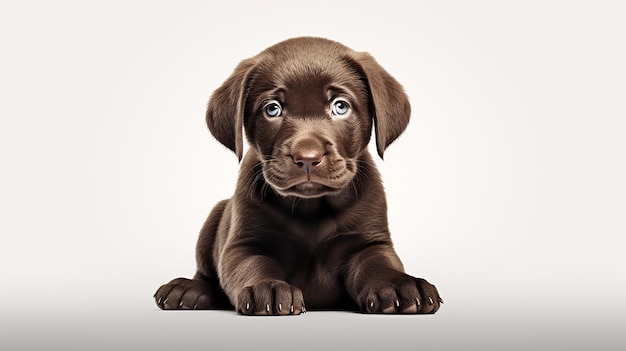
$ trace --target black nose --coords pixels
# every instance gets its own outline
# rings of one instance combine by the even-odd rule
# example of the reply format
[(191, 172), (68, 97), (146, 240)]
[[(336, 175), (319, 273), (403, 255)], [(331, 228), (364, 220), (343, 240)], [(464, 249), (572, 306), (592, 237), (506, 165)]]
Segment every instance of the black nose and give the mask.
[(324, 155), (323, 155), (322, 151), (313, 149), (308, 149), (304, 150), (298, 150), (292, 155), (294, 163), (303, 171), (309, 173), (313, 171), (322, 161)]

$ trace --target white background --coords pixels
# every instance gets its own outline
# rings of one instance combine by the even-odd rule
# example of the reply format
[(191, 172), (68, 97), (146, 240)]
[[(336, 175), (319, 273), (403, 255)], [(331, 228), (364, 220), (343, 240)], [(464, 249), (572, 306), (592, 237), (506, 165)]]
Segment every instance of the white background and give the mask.
[[(358, 1), (232, 1), (221, 4), (204, 1), (7, 1), (0, 4), (0, 138), (0, 285), (0, 348), (5, 350), (138, 349), (358, 349), (510, 350), (525, 349), (614, 350), (626, 348), (626, 308), (625, 209), (626, 43), (625, 6), (617, 1)], [(358, 51), (368, 51), (405, 86), (413, 107), (412, 120), (404, 135), (388, 149), (380, 166), (388, 196), (392, 237), (409, 273), (426, 278), (437, 285), (446, 303), (435, 316), (372, 316), (342, 312), (314, 312), (291, 318), (248, 318), (224, 311), (164, 312), (157, 309), (152, 296), (157, 287), (172, 278), (195, 273), (194, 248), (198, 230), (214, 203), (233, 194), (238, 165), (235, 156), (211, 137), (203, 121), (208, 95), (228, 77), (238, 62), (285, 38), (304, 34), (335, 39)]]

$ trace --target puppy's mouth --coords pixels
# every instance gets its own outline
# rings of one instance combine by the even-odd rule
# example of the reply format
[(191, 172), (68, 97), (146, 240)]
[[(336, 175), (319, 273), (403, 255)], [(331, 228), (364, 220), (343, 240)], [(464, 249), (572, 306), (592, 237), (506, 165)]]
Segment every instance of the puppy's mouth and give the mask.
[(309, 180), (307, 180), (302, 182), (284, 189), (274, 188), (278, 193), (284, 196), (295, 196), (303, 198), (314, 198), (321, 197), (327, 195), (334, 194), (340, 191), (342, 189), (335, 188), (322, 184)]
[(291, 165), (284, 163), (280, 165), (272, 162), (263, 166), (263, 171), (264, 177), (268, 184), (281, 196), (294, 196), (304, 198), (315, 198), (339, 193), (351, 182), (354, 176), (354, 172), (347, 167), (338, 167), (331, 170), (324, 168), (309, 172), (304, 172), (294, 167), (291, 161)]

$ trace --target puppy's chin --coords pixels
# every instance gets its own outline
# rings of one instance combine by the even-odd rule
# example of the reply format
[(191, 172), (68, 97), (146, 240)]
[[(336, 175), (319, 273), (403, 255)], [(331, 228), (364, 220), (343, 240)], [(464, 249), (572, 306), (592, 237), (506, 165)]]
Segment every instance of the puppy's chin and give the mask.
[(281, 189), (273, 187), (276, 192), (282, 196), (286, 197), (289, 196), (293, 196), (303, 198), (318, 198), (323, 196), (336, 194), (340, 192), (342, 188), (334, 188), (321, 184), (311, 181), (304, 181), (304, 182), (291, 186), (285, 189)]

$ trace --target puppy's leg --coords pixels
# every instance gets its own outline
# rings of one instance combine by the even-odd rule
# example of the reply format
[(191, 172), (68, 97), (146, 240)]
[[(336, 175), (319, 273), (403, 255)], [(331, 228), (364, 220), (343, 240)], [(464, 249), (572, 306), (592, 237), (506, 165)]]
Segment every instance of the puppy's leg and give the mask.
[(221, 309), (232, 308), (231, 304), (219, 285), (213, 261), (213, 253), (217, 234), (217, 230), (229, 200), (224, 200), (215, 206), (208, 217), (200, 233), (198, 240), (196, 251), (198, 270), (193, 279), (181, 278), (177, 278), (161, 286), (154, 295), (155, 301), (161, 309)]
[(435, 286), (422, 279), (413, 277), (404, 273), (402, 265), (391, 245), (377, 245), (368, 247), (353, 257), (350, 263), (345, 282), (348, 292), (363, 312), (374, 313), (435, 313), (443, 302)]
[(300, 289), (287, 283), (280, 267), (272, 258), (254, 253), (253, 248), (240, 246), (226, 251), (224, 255), (227, 259), (223, 261), (220, 276), (225, 291), (234, 303), (236, 311), (241, 314), (250, 315), (295, 315), (306, 312), (302, 293)]

